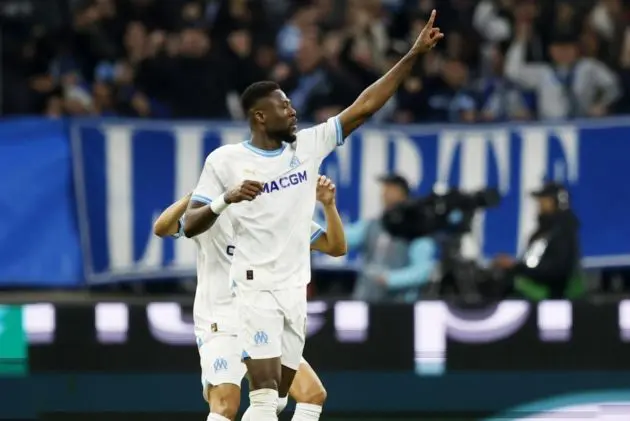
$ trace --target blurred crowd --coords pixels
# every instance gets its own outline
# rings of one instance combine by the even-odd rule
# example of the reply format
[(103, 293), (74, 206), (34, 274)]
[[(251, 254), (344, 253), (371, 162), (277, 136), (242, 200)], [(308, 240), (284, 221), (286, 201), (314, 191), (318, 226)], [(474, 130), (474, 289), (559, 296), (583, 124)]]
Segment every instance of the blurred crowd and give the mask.
[(2, 63), (2, 115), (43, 114), (50, 116), (125, 116), (130, 117), (236, 119), (242, 117), (238, 96), (248, 84), (261, 79), (276, 79), (289, 95), (303, 120), (321, 121), (350, 104), (362, 89), (382, 75), (406, 52), (433, 8), (438, 10), (438, 25), (447, 36), (439, 47), (424, 57), (396, 95), (375, 118), (382, 122), (465, 122), (594, 117), (630, 111), (630, 60), (630, 31), (627, 25), (630, 7), (624, 0), (98, 0), (3, 0), (0, 4)]

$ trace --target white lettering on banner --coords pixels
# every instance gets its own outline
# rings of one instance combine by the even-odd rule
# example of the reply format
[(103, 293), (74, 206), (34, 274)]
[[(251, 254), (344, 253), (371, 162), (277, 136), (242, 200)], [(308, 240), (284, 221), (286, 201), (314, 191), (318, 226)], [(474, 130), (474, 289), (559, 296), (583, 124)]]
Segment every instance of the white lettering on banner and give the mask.
[[(459, 188), (463, 191), (475, 191), (488, 187), (488, 172), (489, 168), (488, 155), (488, 147), (492, 153), (489, 155), (496, 160), (498, 171), (498, 187), (501, 193), (506, 195), (509, 191), (510, 181), (510, 133), (506, 128), (497, 130), (476, 130), (460, 131), (444, 130), (439, 134), (438, 155), (437, 182), (443, 185), (449, 185), (449, 180), (452, 173), (457, 151), (461, 151)], [(485, 212), (477, 212), (471, 233), (463, 237), (461, 249), (463, 256), (471, 259), (481, 256), (484, 243), (484, 230)]]
[(336, 337), (340, 342), (365, 342), (367, 338), (367, 332), (369, 324), (368, 307), (367, 303), (359, 301), (340, 301), (335, 304), (334, 311), (334, 318)]
[(54, 340), (54, 336), (56, 327), (55, 309), (53, 305), (49, 303), (39, 303), (37, 304), (29, 304), (23, 306), (23, 328), (27, 336), (27, 339), (30, 344), (39, 344), (50, 343)]
[(553, 178), (557, 181), (573, 183), (578, 181), (579, 144), (578, 129), (574, 126), (561, 126), (557, 127), (520, 127), (521, 143), (520, 181), (519, 190), (520, 194), (519, 201), (520, 206), (519, 213), (517, 248), (518, 253), (522, 252), (527, 243), (527, 240), (535, 228), (537, 219), (537, 207), (535, 201), (531, 198), (530, 193), (535, 190), (540, 188), (544, 181), (550, 177), (547, 171), (550, 143), (550, 138), (553, 136), (557, 138), (561, 147), (565, 161), (567, 174), (565, 179), (559, 179), (555, 174)]
[(133, 224), (133, 199), (132, 148), (132, 128), (128, 126), (106, 125), (103, 129), (105, 141), (105, 149), (107, 188), (107, 232), (109, 264), (109, 272), (118, 273), (140, 272), (144, 270), (153, 270), (161, 265), (163, 250), (162, 241), (152, 234), (150, 225), (146, 227), (146, 237), (148, 242), (145, 247), (141, 257), (138, 261), (134, 261), (134, 236), (135, 228)]
[(622, 300), (619, 305), (619, 316), (620, 336), (621, 340), (625, 342), (630, 342), (630, 300)]
[[(421, 375), (439, 375), (445, 371), (447, 337), (465, 343), (485, 343), (500, 340), (508, 337), (520, 329), (530, 314), (530, 303), (523, 301), (506, 301), (499, 303), (494, 309), (472, 310), (461, 310), (450, 307), (446, 303), (438, 301), (417, 302), (414, 309), (415, 321), (414, 325), (415, 333), (414, 343), (417, 373)], [(537, 320), (541, 339), (546, 342), (553, 341), (565, 341), (569, 339), (572, 326), (572, 309), (570, 301), (544, 301), (538, 304)]]
[(245, 141), (249, 138), (250, 134), (249, 129), (245, 128), (229, 127), (227, 128), (221, 128), (220, 133), (221, 140), (223, 145), (239, 143)]
[(393, 172), (404, 176), (407, 180), (412, 190), (421, 184), (424, 174), (424, 166), (422, 150), (418, 148), (411, 138), (404, 133), (395, 131), (391, 137), (394, 143), (394, 167)]
[(308, 315), (307, 320), (307, 338), (319, 332), (324, 325), (326, 321), (324, 315), (328, 308), (327, 304), (324, 302), (317, 301), (307, 302), (307, 311)]
[[(174, 131), (176, 152), (175, 163), (175, 186), (176, 190), (173, 202), (192, 191), (197, 183), (204, 161), (204, 144), (203, 139), (206, 132), (203, 127), (193, 126), (177, 126)], [(195, 267), (196, 259), (196, 247), (193, 241), (176, 241), (174, 245), (175, 249), (174, 257), (172, 265), (178, 267)], [(158, 240), (163, 248), (163, 241)]]
[(131, 181), (132, 177), (132, 155), (131, 138), (132, 128), (128, 126), (122, 126), (106, 125), (103, 129), (105, 141), (106, 179), (107, 233), (109, 262), (109, 268), (111, 272), (126, 271), (134, 265), (133, 252), (133, 219), (132, 200), (133, 194)]
[[(445, 370), (447, 338), (466, 343), (487, 343), (503, 339), (515, 333), (525, 323), (531, 312), (530, 303), (523, 301), (507, 301), (499, 303), (494, 309), (467, 311), (452, 308), (442, 301), (425, 301), (414, 304), (414, 342), (416, 369), (420, 375), (431, 375), (442, 374)], [(174, 303), (151, 303), (146, 308), (150, 331), (156, 340), (173, 345), (194, 345), (193, 324), (183, 321), (181, 305)], [(571, 302), (563, 300), (539, 302), (537, 309), (537, 322), (540, 338), (544, 343), (570, 340), (573, 323)], [(370, 325), (368, 304), (361, 302), (337, 302), (333, 307), (336, 338), (341, 342), (362, 342), (366, 340)], [(129, 305), (121, 303), (100, 303), (95, 308), (95, 327), (97, 340), (102, 343), (124, 343), (129, 339)], [(49, 303), (23, 305), (23, 326), (30, 344), (45, 344), (54, 342), (56, 327), (55, 307)], [(326, 322), (324, 315), (328, 308), (325, 302), (308, 302), (307, 336), (312, 336), (320, 331)], [(621, 341), (630, 342), (630, 300), (623, 300), (618, 305), (618, 325)]]
[(182, 321), (182, 310), (180, 305), (176, 303), (152, 303), (147, 306), (147, 317), (152, 335), (159, 341), (175, 345), (186, 345), (194, 343), (193, 324)]
[[(416, 145), (409, 136), (402, 132), (397, 131), (375, 130), (366, 129), (361, 134), (361, 144), (362, 152), (360, 166), (361, 176), (359, 214), (359, 219), (371, 219), (379, 216), (382, 210), (381, 197), (375, 193), (374, 188), (377, 177), (390, 172), (387, 165), (389, 157), (389, 145), (393, 143), (394, 149), (393, 163), (394, 167), (391, 171), (405, 177), (409, 183), (411, 189), (415, 189), (421, 182), (423, 173), (423, 163), (421, 153)], [(337, 149), (337, 153), (350, 145), (350, 141), (342, 148)]]
[(122, 343), (126, 342), (129, 328), (128, 319), (129, 319), (128, 308), (124, 303), (100, 303), (95, 306), (95, 322), (98, 341), (105, 344), (112, 343)]
[[(151, 334), (158, 341), (173, 345), (195, 345), (193, 324), (185, 321), (183, 315), (181, 305), (174, 303), (149, 303), (146, 308), (147, 320)], [(122, 303), (98, 303), (95, 307), (95, 327), (97, 340), (102, 344), (124, 343), (128, 340), (129, 330), (129, 305)], [(340, 342), (361, 342), (367, 339), (368, 318), (368, 309), (365, 303), (344, 302), (334, 304), (335, 324), (337, 331), (336, 335)], [(56, 330), (55, 306), (49, 303), (23, 305), (23, 326), (30, 344), (45, 344), (53, 342)], [(314, 301), (308, 303), (307, 336), (312, 336), (319, 332), (327, 321), (324, 314), (328, 309), (328, 305), (324, 302)]]
[(572, 318), (572, 307), (569, 301), (558, 300), (542, 301), (538, 307), (538, 317), (537, 319), (539, 331), (539, 336), (542, 341), (555, 342), (567, 341), (571, 338)]
[(365, 220), (378, 217), (381, 213), (382, 207), (380, 195), (375, 193), (375, 180), (380, 176), (387, 173), (387, 167), (388, 145), (386, 133), (381, 130), (366, 130), (361, 133), (362, 143), (362, 152), (360, 166), (360, 198), (358, 220)]

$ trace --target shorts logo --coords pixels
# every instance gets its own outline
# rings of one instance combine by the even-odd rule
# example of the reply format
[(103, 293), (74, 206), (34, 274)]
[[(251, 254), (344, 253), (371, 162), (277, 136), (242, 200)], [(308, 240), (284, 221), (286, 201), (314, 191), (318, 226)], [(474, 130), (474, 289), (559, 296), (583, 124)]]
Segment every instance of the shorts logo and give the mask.
[(228, 363), (226, 359), (220, 357), (218, 358), (217, 358), (213, 364), (213, 368), (215, 373), (219, 372), (220, 371), (224, 371), (228, 369)]
[(264, 345), (268, 344), (268, 335), (263, 331), (259, 331), (255, 333), (254, 338), (254, 342), (257, 346)]

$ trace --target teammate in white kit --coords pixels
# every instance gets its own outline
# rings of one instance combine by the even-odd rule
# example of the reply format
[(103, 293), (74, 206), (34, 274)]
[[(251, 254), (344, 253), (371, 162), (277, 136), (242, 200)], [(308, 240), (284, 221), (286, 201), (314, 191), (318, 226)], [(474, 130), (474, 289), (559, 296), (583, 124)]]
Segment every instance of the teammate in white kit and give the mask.
[[(438, 28), (433, 28), (434, 10), (429, 21), (408, 53), (382, 77), (363, 92), (352, 105), (325, 123), (298, 132), (296, 113), (284, 92), (273, 82), (254, 83), (243, 93), (242, 104), (248, 116), (252, 136), (250, 141), (218, 148), (209, 155), (186, 212), (184, 231), (186, 236), (191, 237), (208, 230), (220, 214), (228, 208), (237, 244), (230, 272), (239, 312), (239, 339), (242, 343), (250, 380), (250, 401), (252, 418), (257, 421), (275, 421), (278, 395), (282, 382), (291, 382), (299, 365), (305, 342), (306, 304), (306, 285), (310, 278), (310, 259), (309, 252), (310, 222), (314, 209), (317, 172), (322, 161), (334, 148), (343, 144), (344, 139), (384, 105), (395, 93), (402, 82), (409, 74), (419, 55), (431, 49), (444, 36)], [(318, 420), (319, 412), (295, 413), (294, 420)]]
[[(212, 413), (233, 420), (238, 410), (240, 401), (240, 384), (246, 369), (241, 360), (241, 349), (236, 339), (236, 311), (229, 288), (228, 275), (231, 256), (234, 250), (231, 225), (225, 215), (208, 231), (194, 238), (198, 253), (198, 283), (194, 306), (195, 334), (198, 340), (202, 372), (203, 395), (210, 405)], [(317, 199), (322, 203), (327, 225), (326, 230), (312, 222), (311, 248), (333, 256), (345, 255), (346, 245), (342, 223), (335, 204), (335, 185), (326, 176), (320, 176), (317, 188)], [(279, 400), (278, 413), (287, 405), (287, 391), (297, 403), (298, 407), (322, 407), (326, 397), (326, 392), (321, 382), (309, 364), (303, 360), (300, 365), (295, 379), (288, 390), (283, 391)], [(172, 236), (178, 239), (182, 233), (182, 217), (190, 199), (188, 194), (161, 213), (154, 225), (154, 233), (161, 237)], [(246, 412), (242, 421), (248, 421), (250, 415)]]

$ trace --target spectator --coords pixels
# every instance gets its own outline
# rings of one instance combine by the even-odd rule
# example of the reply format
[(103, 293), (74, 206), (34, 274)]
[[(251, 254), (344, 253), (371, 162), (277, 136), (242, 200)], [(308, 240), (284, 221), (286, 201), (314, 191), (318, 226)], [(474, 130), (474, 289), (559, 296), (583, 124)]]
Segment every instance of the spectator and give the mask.
[(277, 48), (279, 56), (284, 60), (291, 61), (296, 54), (300, 46), (305, 33), (311, 33), (316, 30), (315, 25), (319, 16), (317, 8), (311, 5), (304, 7), (297, 6), (292, 13), (291, 17), (281, 29), (278, 34), (277, 39)]
[(182, 118), (213, 118), (220, 119), (230, 118), (227, 106), (227, 94), (233, 86), (233, 81), (228, 75), (217, 54), (211, 54), (211, 42), (208, 36), (201, 28), (189, 28), (182, 31), (179, 55), (175, 60), (174, 69), (176, 75), (181, 75), (173, 79), (170, 91), (171, 104), (175, 117)]
[[(526, 68), (544, 68), (551, 77), (538, 80), (533, 88), (540, 108), (532, 117), (553, 118), (597, 116), (617, 111), (613, 106), (621, 94), (612, 72), (621, 76), (624, 88), (630, 85), (626, 18), (629, 6), (621, 0), (478, 0), (165, 0), (56, 0), (62, 7), (47, 7), (3, 17), (2, 58), (3, 114), (45, 112), (62, 87), (61, 74), (72, 68), (81, 84), (71, 90), (73, 113), (97, 113), (94, 95), (102, 95), (107, 85), (115, 101), (110, 113), (123, 116), (198, 118), (238, 118), (242, 116), (233, 100), (251, 80), (270, 78), (281, 82), (287, 92), (295, 91), (305, 119), (318, 121), (346, 106), (358, 92), (390, 68), (392, 59), (406, 51), (433, 7), (439, 9), (438, 23), (448, 37), (434, 51), (424, 56), (397, 96), (374, 118), (377, 122), (466, 122), (506, 120), (523, 117), (520, 111), (511, 110), (502, 116), (489, 116), (487, 110), (498, 108), (498, 85), (488, 81), (509, 80), (511, 97), (518, 96), (515, 84), (528, 83), (497, 71), (497, 46), (510, 43), (520, 54), (514, 54)], [(558, 62), (558, 52), (576, 49), (559, 47), (557, 34), (572, 33), (572, 41), (563, 40), (560, 44), (579, 46), (583, 51), (572, 72), (564, 70), (572, 65)], [(129, 65), (131, 80), (121, 83), (113, 70)], [(630, 110), (630, 101), (623, 95), (618, 112)], [(572, 75), (575, 87), (565, 88)], [(322, 75), (320, 83), (308, 85)]]
[[(421, 238), (408, 242), (402, 239), (391, 237), (384, 229), (379, 219), (360, 221), (346, 227), (346, 238), (349, 251), (360, 250), (363, 262), (353, 294), (353, 299), (374, 302), (396, 301), (412, 302), (418, 298), (420, 287), (427, 282), (435, 267), (435, 244), (431, 238)], [(405, 201), (409, 198), (409, 187), (406, 179), (399, 175), (388, 175), (380, 179), (382, 186), (382, 199), (384, 210), (388, 210)]]
[(598, 117), (607, 115), (621, 95), (621, 91), (617, 76), (604, 64), (594, 59), (580, 58), (576, 40), (571, 34), (559, 34), (552, 40), (549, 50), (553, 63), (525, 63), (524, 47), (531, 34), (532, 28), (529, 24), (523, 23), (517, 29), (516, 39), (507, 54), (506, 63), (506, 76), (529, 89), (536, 90), (538, 112), (540, 119), (572, 118), (589, 116)]
[(494, 261), (494, 265), (502, 269), (507, 270), (506, 275), (514, 290), (529, 299), (537, 300), (550, 299), (574, 298), (583, 292), (583, 280), (581, 276), (580, 260), (581, 256), (578, 231), (579, 223), (577, 218), (570, 208), (568, 192), (563, 186), (555, 183), (547, 183), (541, 190), (531, 193), (537, 199), (539, 207), (538, 226), (528, 241), (526, 250), (521, 259), (517, 260), (505, 255), (498, 256)]
[(330, 66), (324, 59), (324, 52), (321, 44), (322, 38), (315, 34), (303, 37), (296, 55), (294, 64), (286, 69), (285, 78), (279, 80), (291, 98), (293, 106), (301, 117), (313, 121), (323, 121), (339, 112), (353, 101), (360, 92), (361, 86), (357, 84), (346, 74)]
[(455, 59), (447, 59), (442, 65), (439, 76), (428, 77), (423, 80), (410, 80), (398, 97), (400, 109), (412, 114), (415, 120), (430, 122), (462, 122), (471, 123), (476, 121), (476, 104), (473, 91), (468, 87), (469, 70), (462, 61)]
[(532, 113), (525, 94), (519, 86), (504, 76), (504, 58), (503, 53), (498, 46), (493, 46), (488, 49), (490, 64), (490, 74), (477, 81), (475, 88), (475, 94), (478, 100), (477, 101), (480, 120), (490, 122), (531, 119)]

